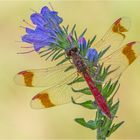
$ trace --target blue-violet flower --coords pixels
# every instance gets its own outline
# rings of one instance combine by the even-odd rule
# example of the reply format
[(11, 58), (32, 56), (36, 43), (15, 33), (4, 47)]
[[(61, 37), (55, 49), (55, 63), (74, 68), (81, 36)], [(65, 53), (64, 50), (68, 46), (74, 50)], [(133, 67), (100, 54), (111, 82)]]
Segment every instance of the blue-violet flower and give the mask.
[(97, 53), (96, 49), (92, 48), (88, 48), (87, 52), (85, 57), (91, 62), (95, 62), (98, 58), (98, 51)]
[(58, 40), (59, 40), (58, 35), (61, 31), (59, 24), (63, 21), (62, 18), (57, 15), (58, 13), (56, 11), (52, 11), (46, 6), (42, 8), (40, 13), (33, 13), (30, 17), (32, 21), (33, 24), (36, 25), (35, 29), (26, 28), (26, 33), (23, 37), (22, 35), (22, 41), (25, 42), (32, 44), (35, 50), (35, 51), (39, 51), (42, 47), (54, 45), (56, 45)]
[(78, 43), (80, 50), (84, 50), (86, 47), (86, 39), (83, 37), (79, 37), (78, 42)]

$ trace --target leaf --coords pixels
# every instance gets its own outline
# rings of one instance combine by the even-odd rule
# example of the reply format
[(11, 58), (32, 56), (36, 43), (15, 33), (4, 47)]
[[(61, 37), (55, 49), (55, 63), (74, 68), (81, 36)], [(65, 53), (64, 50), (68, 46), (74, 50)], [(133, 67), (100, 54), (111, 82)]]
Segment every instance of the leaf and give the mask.
[(87, 27), (82, 33), (80, 36), (81, 37), (83, 37), (87, 30)]
[(69, 25), (67, 25), (67, 27), (62, 26), (63, 29), (68, 36), (68, 31)]
[(97, 129), (98, 125), (97, 126), (98, 123), (96, 121), (90, 120), (87, 122), (83, 119), (85, 118), (76, 118), (75, 121), (81, 125), (91, 129), (93, 130)]
[(106, 84), (105, 85), (102, 90), (102, 92), (103, 96), (107, 99), (115, 90), (117, 86), (118, 82), (118, 79), (116, 82), (112, 83), (111, 84), (111, 80)]
[(52, 49), (52, 52), (44, 59), (47, 60), (54, 54), (55, 54), (55, 53), (57, 49), (56, 47), (53, 51)]
[(92, 95), (91, 90), (89, 88), (77, 89), (72, 88), (73, 93), (74, 92), (78, 92), (88, 95)]
[(113, 97), (111, 97), (107, 103), (108, 107), (111, 108), (113, 101)]
[(114, 117), (116, 115), (119, 105), (119, 99), (111, 108), (111, 113)]
[(88, 40), (87, 43), (87, 48), (90, 48), (90, 40)]
[(117, 124), (113, 124), (113, 125), (109, 131), (108, 135), (107, 133), (107, 137), (108, 137), (120, 127), (124, 122), (125, 121), (121, 121), (121, 122)]
[(95, 40), (96, 38), (96, 34), (92, 39), (89, 44), (89, 47), (91, 47), (91, 46)]
[(70, 59), (66, 58), (62, 60), (58, 63), (55, 65), (57, 66), (64, 63)]
[(84, 82), (85, 81), (83, 77), (80, 77), (73, 80), (73, 81), (67, 84), (67, 85), (71, 85), (75, 83), (82, 82)]
[(73, 28), (72, 26), (71, 34), (73, 35), (74, 32), (76, 27), (76, 24), (74, 24)]
[(61, 53), (60, 54), (56, 56), (54, 60), (56, 60), (60, 58), (62, 56), (66, 54), (63, 52)]
[(108, 132), (108, 130), (109, 130), (112, 123), (112, 120), (111, 120), (107, 118), (105, 120), (104, 126), (102, 126), (101, 131), (102, 131), (102, 135), (106, 136)]
[(115, 82), (111, 85), (108, 93), (107, 94), (107, 98), (113, 93), (114, 93), (115, 90), (117, 86), (118, 82), (117, 80), (116, 82)]
[(75, 40), (77, 41), (78, 40), (76, 31), (74, 31)]
[(111, 46), (110, 46), (105, 49), (99, 52), (98, 58), (101, 59), (99, 58), (103, 57), (104, 54), (109, 50)]
[(94, 105), (92, 100), (90, 100), (80, 103), (75, 102), (73, 98), (71, 98), (73, 103), (84, 107), (90, 109), (94, 109), (98, 108)]
[(69, 70), (74, 68), (74, 65), (69, 66), (67, 69), (66, 68), (64, 72), (70, 71)]
[(52, 60), (51, 58), (52, 62), (59, 54), (62, 50), (60, 49), (58, 51), (57, 50), (55, 54), (53, 54)]

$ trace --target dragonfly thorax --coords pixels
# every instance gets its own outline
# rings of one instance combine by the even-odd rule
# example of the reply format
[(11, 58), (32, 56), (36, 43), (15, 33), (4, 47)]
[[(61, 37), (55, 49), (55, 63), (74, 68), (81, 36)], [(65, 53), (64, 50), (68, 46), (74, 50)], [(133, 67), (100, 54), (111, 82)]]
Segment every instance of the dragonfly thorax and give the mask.
[(78, 50), (76, 47), (71, 48), (66, 50), (66, 55), (70, 58), (71, 58), (73, 63), (77, 69), (78, 72), (82, 73), (86, 71), (87, 69), (87, 67), (85, 63)]
[(73, 57), (71, 56), (76, 54), (74, 53), (78, 53), (78, 51), (77, 47), (72, 47), (74, 48), (70, 48), (65, 51), (67, 56), (69, 57)]

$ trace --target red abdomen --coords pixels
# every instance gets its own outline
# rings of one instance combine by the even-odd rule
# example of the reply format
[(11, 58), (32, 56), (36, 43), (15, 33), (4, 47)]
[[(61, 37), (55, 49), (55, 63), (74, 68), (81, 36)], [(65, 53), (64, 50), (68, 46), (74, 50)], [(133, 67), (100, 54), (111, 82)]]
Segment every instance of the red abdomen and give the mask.
[(106, 102), (104, 98), (101, 94), (97, 87), (95, 85), (89, 74), (86, 72), (83, 74), (86, 81), (93, 95), (94, 96), (97, 103), (100, 108), (105, 115), (107, 115), (111, 120), (112, 116)]

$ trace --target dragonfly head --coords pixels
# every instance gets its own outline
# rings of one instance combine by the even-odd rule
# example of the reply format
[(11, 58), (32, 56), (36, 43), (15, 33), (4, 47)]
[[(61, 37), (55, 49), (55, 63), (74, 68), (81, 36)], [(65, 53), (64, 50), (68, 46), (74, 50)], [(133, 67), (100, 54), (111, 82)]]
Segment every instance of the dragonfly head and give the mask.
[(66, 49), (66, 54), (69, 58), (70, 57), (78, 52), (78, 48), (77, 47), (74, 47)]

